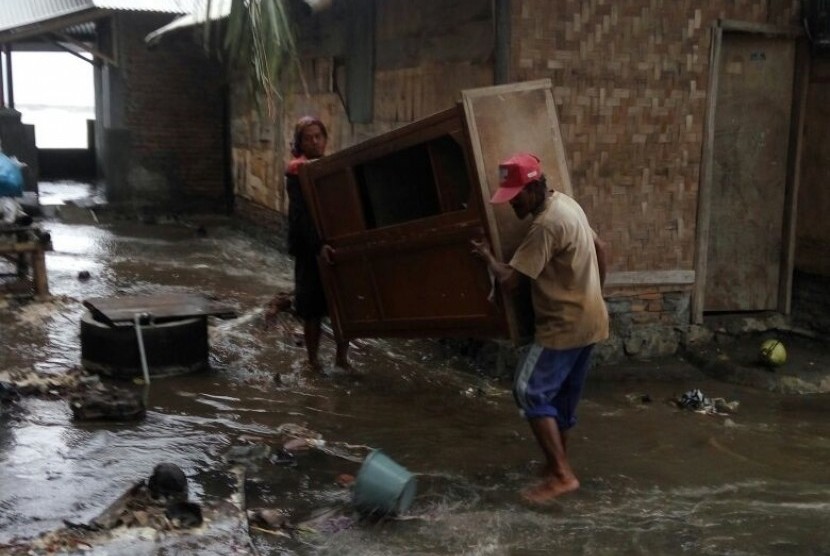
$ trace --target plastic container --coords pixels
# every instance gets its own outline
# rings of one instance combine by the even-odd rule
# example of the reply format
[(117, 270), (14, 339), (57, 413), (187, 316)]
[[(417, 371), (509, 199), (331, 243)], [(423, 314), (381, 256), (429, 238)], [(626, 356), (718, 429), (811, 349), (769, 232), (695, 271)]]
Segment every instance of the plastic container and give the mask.
[(353, 502), (356, 508), (362, 512), (367, 513), (388, 515), (405, 513), (411, 505), (416, 493), (416, 481), (412, 473), (394, 461), (379, 450), (373, 450), (364, 460), (356, 478), (353, 494)]

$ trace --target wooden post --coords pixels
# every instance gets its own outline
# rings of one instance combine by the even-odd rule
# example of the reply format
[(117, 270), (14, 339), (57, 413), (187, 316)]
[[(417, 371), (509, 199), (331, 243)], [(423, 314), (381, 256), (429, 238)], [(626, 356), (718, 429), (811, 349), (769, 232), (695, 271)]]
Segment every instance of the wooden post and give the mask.
[(695, 269), (695, 285), (692, 296), (691, 320), (695, 324), (703, 324), (703, 317), (710, 220), (710, 213), (712, 173), (716, 102), (718, 88), (719, 70), (723, 29), (719, 26), (714, 24), (711, 31), (711, 44), (709, 62), (709, 68), (710, 74), (705, 117), (700, 180), (698, 195), (698, 212), (696, 228)]
[(45, 259), (45, 252), (41, 245), (37, 249), (32, 252), (32, 275), (36, 297), (39, 299), (47, 298), (50, 294), (49, 293), (48, 280)]

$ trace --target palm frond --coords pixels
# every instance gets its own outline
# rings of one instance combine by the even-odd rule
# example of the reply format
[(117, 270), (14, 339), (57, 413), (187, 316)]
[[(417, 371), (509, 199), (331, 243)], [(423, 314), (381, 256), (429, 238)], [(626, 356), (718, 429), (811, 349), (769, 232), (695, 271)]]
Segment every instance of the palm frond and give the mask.
[[(276, 100), (281, 97), (279, 84), (284, 71), (290, 64), (299, 62), (292, 22), (292, 14), (287, 0), (205, 0), (207, 13), (211, 13), (211, 5), (218, 2), (230, 2), (230, 9), (222, 43), (222, 51), (231, 71), (241, 70), (247, 73), (250, 90), (261, 109), (260, 101), (264, 99), (269, 115), (274, 113)], [(204, 45), (210, 44), (211, 21), (207, 16), (204, 28)]]

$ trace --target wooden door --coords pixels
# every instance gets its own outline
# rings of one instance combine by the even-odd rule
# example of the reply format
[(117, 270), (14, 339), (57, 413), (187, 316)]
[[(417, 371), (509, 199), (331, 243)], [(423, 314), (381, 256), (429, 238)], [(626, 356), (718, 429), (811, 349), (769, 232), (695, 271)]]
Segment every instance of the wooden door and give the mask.
[(772, 37), (760, 34), (724, 31), (720, 40), (719, 54), (715, 57), (717, 86), (713, 118), (714, 138), (712, 146), (711, 191), (707, 194), (709, 223), (706, 251), (705, 287), (703, 311), (743, 311), (776, 309), (779, 305), (779, 285), (782, 267), (785, 205), (794, 78), (795, 46), (793, 39)]
[[(509, 204), (492, 205), (488, 201), (498, 188), (499, 182), (498, 163), (518, 152), (531, 152), (539, 157), (549, 187), (573, 196), (550, 80), (542, 80), (462, 91), (462, 96), (482, 195), (490, 239), (495, 255), (504, 262), (509, 261), (530, 226), (531, 219), (518, 220)], [(503, 298), (511, 336), (515, 339), (528, 339), (533, 333), (533, 315), (528, 283), (514, 294)]]
[(487, 301), (492, 285), (485, 265), (472, 255), (470, 239), (485, 237), (480, 190), (473, 169), (463, 111), (456, 107), (306, 165), (301, 172), (303, 191), (323, 240), (336, 250), (334, 265), (321, 264), (321, 273), (329, 294), (329, 308), (334, 328), (343, 338), (400, 336), (417, 337), (477, 336), (484, 337), (508, 335), (503, 306)]

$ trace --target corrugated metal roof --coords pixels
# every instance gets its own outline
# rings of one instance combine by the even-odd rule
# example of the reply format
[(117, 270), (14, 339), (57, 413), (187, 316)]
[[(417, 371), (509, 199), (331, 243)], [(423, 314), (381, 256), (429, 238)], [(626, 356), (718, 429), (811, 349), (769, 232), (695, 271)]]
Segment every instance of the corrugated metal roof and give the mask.
[[(163, 35), (175, 30), (203, 24), (207, 18), (207, 4), (200, 6), (190, 14), (177, 18), (172, 22), (152, 32), (146, 36), (145, 41), (151, 45), (157, 43)], [(232, 0), (211, 0), (210, 11), (210, 20), (218, 20), (227, 17), (230, 13)], [(205, 2), (205, 0), (196, 0), (198, 1)]]
[(22, 27), (59, 19), (87, 11), (92, 13), (98, 10), (136, 11), (146, 11), (176, 14), (189, 14), (199, 5), (201, 0), (1, 0), (0, 5), (0, 33)]
[(105, 9), (137, 11), (152, 11), (168, 13), (178, 13), (182, 14), (189, 13), (199, 4), (200, 0), (90, 0), (94, 7)]

